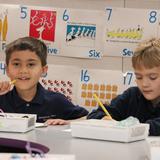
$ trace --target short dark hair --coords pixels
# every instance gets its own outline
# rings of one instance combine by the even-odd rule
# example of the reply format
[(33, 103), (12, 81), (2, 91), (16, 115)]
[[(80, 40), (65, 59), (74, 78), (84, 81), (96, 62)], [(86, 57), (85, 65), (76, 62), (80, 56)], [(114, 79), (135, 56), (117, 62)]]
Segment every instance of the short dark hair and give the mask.
[(42, 66), (45, 66), (47, 63), (47, 48), (44, 42), (35, 38), (31, 37), (24, 37), (20, 38), (8, 44), (6, 47), (5, 54), (6, 52), (6, 57), (5, 62), (6, 60), (6, 65), (10, 64), (9, 63), (10, 58), (13, 52), (17, 51), (21, 51), (28, 50), (34, 52), (35, 52), (36, 55), (40, 58)]

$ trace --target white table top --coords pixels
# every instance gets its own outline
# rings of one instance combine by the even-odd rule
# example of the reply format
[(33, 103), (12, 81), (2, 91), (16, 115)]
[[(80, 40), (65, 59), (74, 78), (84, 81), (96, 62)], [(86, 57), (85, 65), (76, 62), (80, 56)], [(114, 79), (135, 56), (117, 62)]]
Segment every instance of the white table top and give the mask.
[(73, 154), (76, 156), (76, 160), (105, 160), (103, 159), (112, 160), (116, 160), (120, 159), (125, 160), (150, 160), (151, 158), (151, 150), (149, 145), (149, 141), (159, 140), (159, 145), (160, 143), (160, 139), (159, 137), (153, 138), (155, 137), (151, 137), (147, 140), (145, 140), (129, 143), (124, 143), (114, 142), (104, 141), (94, 140), (75, 138), (72, 137), (70, 132), (66, 131), (64, 131), (70, 127), (68, 126), (49, 126), (45, 128), (37, 128), (29, 132), (25, 133), (8, 133), (0, 132), (0, 137), (18, 139), (22, 140), (26, 140), (43, 144), (50, 148), (50, 149), (49, 153), (56, 154)]

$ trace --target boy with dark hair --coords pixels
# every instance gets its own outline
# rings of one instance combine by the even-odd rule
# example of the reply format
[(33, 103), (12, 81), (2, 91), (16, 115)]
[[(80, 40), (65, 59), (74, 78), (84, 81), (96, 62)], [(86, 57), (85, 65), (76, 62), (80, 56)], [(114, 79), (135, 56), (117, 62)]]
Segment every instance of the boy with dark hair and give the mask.
[[(132, 64), (134, 71), (136, 79), (137, 87), (131, 87), (128, 89), (111, 101), (110, 105), (105, 105), (106, 109), (108, 110), (112, 117), (114, 119), (118, 121), (125, 119), (130, 116), (132, 116), (138, 118), (141, 123), (147, 123), (150, 125), (150, 129), (149, 134), (155, 136), (159, 136), (160, 134), (160, 39), (153, 38), (151, 39), (143, 42), (139, 44), (139, 45), (135, 51), (133, 56), (132, 59)], [(105, 119), (105, 114), (100, 107), (96, 110), (93, 110), (88, 116), (87, 118), (89, 119), (93, 118), (97, 119), (101, 119), (101, 118)]]
[(12, 91), (11, 88), (11, 83), (6, 81), (0, 83), (0, 108), (5, 112), (16, 113), (20, 113), (37, 114), (37, 122), (45, 122), (50, 125), (64, 124), (68, 124), (70, 120), (80, 118), (87, 115), (89, 112), (82, 107), (76, 106), (69, 101), (67, 99), (63, 94), (57, 93), (51, 91), (45, 90), (39, 82), (40, 76), (46, 74), (48, 69), (47, 62), (47, 48), (45, 44), (41, 41), (37, 39), (30, 37), (24, 37), (18, 39), (7, 45), (5, 53), (6, 53), (6, 72), (8, 76), (11, 80), (15, 82)]

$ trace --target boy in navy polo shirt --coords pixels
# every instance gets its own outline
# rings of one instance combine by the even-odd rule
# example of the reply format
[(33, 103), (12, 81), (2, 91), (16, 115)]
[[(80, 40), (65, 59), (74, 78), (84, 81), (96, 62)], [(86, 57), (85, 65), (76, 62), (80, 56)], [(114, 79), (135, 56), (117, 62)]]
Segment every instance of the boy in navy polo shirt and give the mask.
[[(154, 38), (140, 43), (134, 54), (132, 58), (132, 64), (135, 74), (136, 79), (137, 87), (132, 87), (128, 89), (111, 101), (110, 105), (105, 105), (106, 109), (108, 110), (112, 117), (114, 119), (118, 121), (125, 119), (130, 116), (132, 116), (138, 118), (141, 123), (148, 123), (150, 126), (149, 134), (155, 136), (160, 136), (160, 39), (156, 39)], [(98, 119), (104, 118), (105, 120), (105, 114), (100, 107), (99, 109), (93, 111), (89, 114), (87, 118), (89, 119), (93, 118)]]
[(37, 39), (30, 37), (24, 37), (18, 39), (7, 45), (5, 53), (6, 53), (6, 71), (8, 76), (11, 80), (15, 82), (14, 86), (12, 90), (10, 90), (12, 84), (8, 82), (0, 82), (0, 108), (5, 112), (16, 113), (20, 113), (37, 114), (37, 122), (45, 122), (50, 125), (55, 125), (60, 124), (60, 125), (70, 123), (66, 120), (71, 120), (75, 119), (80, 118), (87, 115), (89, 113), (82, 107), (76, 106), (69, 101), (67, 99), (63, 94), (57, 93), (51, 91), (45, 90), (39, 82), (41, 75), (46, 74), (48, 69), (47, 62), (47, 48), (45, 44), (41, 41)]

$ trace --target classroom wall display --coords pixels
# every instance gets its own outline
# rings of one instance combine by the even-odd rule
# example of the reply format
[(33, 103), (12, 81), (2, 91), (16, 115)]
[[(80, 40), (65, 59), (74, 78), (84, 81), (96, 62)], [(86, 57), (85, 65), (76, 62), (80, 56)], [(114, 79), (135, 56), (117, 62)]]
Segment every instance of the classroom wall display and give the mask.
[(95, 99), (94, 100), (93, 94), (96, 94), (102, 102), (104, 104), (109, 104), (112, 98), (113, 99), (114, 98), (124, 90), (123, 79), (123, 75), (121, 71), (104, 70), (88, 69), (82, 69), (80, 78), (79, 83), (78, 100), (78, 104), (83, 105), (81, 106), (86, 106), (89, 110), (94, 108), (98, 106), (98, 104)]
[(0, 37), (3, 41), (1, 44), (1, 51), (4, 51), (6, 44), (20, 37), (29, 36), (42, 40), (47, 44), (48, 54), (52, 55), (72, 57), (88, 58), (92, 58), (97, 59), (101, 58), (103, 45), (102, 42), (102, 37), (103, 31), (102, 27), (104, 26), (103, 21), (104, 16), (102, 11), (98, 11), (78, 10), (70, 9), (56, 8), (32, 6), (8, 5), (0, 5), (3, 7), (0, 11), (1, 16), (0, 19)]
[[(135, 78), (133, 72), (129, 71), (128, 70), (125, 74), (120, 71), (90, 69), (86, 69), (74, 66), (56, 65), (49, 64), (48, 67), (48, 71), (46, 75), (42, 75), (40, 79), (40, 83), (44, 86), (45, 89), (56, 92), (59, 92), (63, 94), (71, 101), (75, 104), (78, 104), (83, 106), (90, 110), (98, 106), (97, 101), (93, 98), (93, 94), (97, 94), (97, 95), (104, 104), (109, 104), (111, 100), (117, 96), (119, 94), (120, 94), (126, 89), (131, 86), (135, 86)], [(9, 80), (9, 79), (6, 74), (5, 65), (3, 61), (0, 61), (0, 81), (5, 80)]]
[(129, 57), (133, 55), (133, 52), (138, 43), (145, 39), (158, 36), (157, 35), (158, 29), (158, 25), (159, 11), (157, 10), (140, 9), (122, 8), (110, 8), (106, 7), (105, 22), (104, 44), (104, 56), (125, 56)]
[[(98, 105), (94, 98), (93, 99), (93, 94), (97, 94), (97, 95), (104, 104), (109, 104), (111, 100), (128, 88), (132, 86), (136, 86), (134, 73), (132, 71), (128, 71), (124, 73), (120, 71), (104, 70), (88, 69), (84, 69), (77, 67), (73, 66), (57, 65), (49, 65), (49, 69), (48, 70), (47, 75), (43, 75), (41, 79), (40, 78), (40, 83), (47, 89), (51, 91), (63, 93), (67, 98), (69, 100), (76, 104), (79, 104), (83, 106), (88, 107), (92, 109)], [(80, 84), (79, 82), (80, 79)]]
[(133, 71), (125, 71), (127, 72), (123, 73), (123, 82), (124, 88), (123, 89), (125, 90), (130, 87), (132, 86), (136, 86), (137, 84), (136, 83), (136, 79), (135, 75)]
[[(120, 8), (110, 8), (106, 7), (105, 11), (85, 10), (66, 8), (57, 8), (33, 6), (7, 5), (1, 5), (0, 14), (0, 52), (4, 52), (6, 44), (20, 37), (29, 36), (42, 40), (47, 44), (48, 54), (56, 56), (62, 56), (80, 58), (90, 58), (99, 59), (104, 57), (102, 56), (116, 56), (120, 57), (124, 56), (131, 57), (137, 44), (143, 40), (154, 36), (155, 37), (160, 35), (159, 22), (159, 10), (140, 9)], [(93, 94), (96, 93), (102, 102), (108, 104), (115, 97), (129, 87), (136, 85), (134, 73), (132, 71), (128, 71), (125, 73), (118, 71), (90, 69), (84, 69), (74, 66), (66, 66), (49, 64), (49, 68), (48, 73), (41, 78), (40, 82), (46, 89), (64, 94), (68, 99), (74, 103), (76, 103), (86, 107), (93, 108), (97, 106), (97, 102), (93, 98)], [(5, 66), (4, 62), (0, 62), (0, 80), (4, 80), (8, 79), (6, 75)]]
[(80, 58), (84, 58), (99, 59), (104, 56), (109, 56), (128, 57), (132, 56), (134, 50), (138, 43), (145, 39), (152, 37), (156, 37), (160, 35), (159, 22), (159, 10), (144, 9), (118, 8), (114, 8), (106, 7), (104, 11), (66, 8), (62, 8), (44, 7), (36, 6), (16, 5), (0, 4), (0, 52), (4, 53), (5, 46), (10, 42), (20, 37), (29, 36), (37, 38), (42, 40), (46, 43), (47, 47), (48, 54), (58, 56), (62, 56)]
[(103, 23), (103, 19), (104, 15), (103, 12), (94, 10), (95, 11), (72, 9), (66, 9), (64, 12), (63, 16), (63, 20), (64, 22), (62, 26), (63, 27), (62, 31), (64, 32), (64, 36), (62, 38), (62, 44), (61, 55), (64, 56), (76, 57), (85, 58), (92, 58), (97, 59), (101, 58), (102, 54), (102, 50), (103, 46), (102, 42), (103, 28), (104, 24)]
[[(44, 7), (26, 6), (28, 14), (29, 21), (27, 23), (29, 24), (28, 29), (29, 27), (29, 36), (43, 40), (47, 46), (47, 48), (48, 54), (53, 55), (60, 55), (61, 50), (60, 52), (61, 45), (60, 47), (61, 39), (61, 31), (62, 33), (61, 26), (63, 25), (62, 23), (62, 19), (63, 9), (55, 8)], [(24, 18), (27, 22), (27, 18), (28, 17)]]
[(21, 31), (17, 28), (23, 28), (23, 26), (20, 20), (19, 15), (20, 11), (19, 13), (19, 6), (17, 5), (2, 5), (1, 3), (0, 12), (0, 52), (3, 52), (7, 43), (10, 41), (11, 41), (21, 36), (21, 32), (18, 31)]
[(48, 54), (53, 55), (58, 55), (60, 52), (60, 46), (61, 36), (59, 35), (61, 31), (61, 27), (58, 26), (62, 26), (62, 20), (60, 20), (62, 13), (63, 10), (61, 9), (46, 7), (30, 6), (10, 5), (0, 5), (1, 6), (0, 13), (0, 42), (1, 40), (0, 47), (0, 51), (4, 51), (6, 44), (7, 44), (20, 37), (29, 36), (39, 39), (43, 40), (46, 43), (48, 51)]
[(60, 31), (58, 26), (61, 26), (60, 21), (59, 9), (46, 7), (24, 6), (14, 5), (11, 7), (7, 5), (4, 7), (8, 8), (6, 10), (8, 17), (7, 21), (8, 23), (7, 31), (8, 30), (6, 37), (7, 37), (7, 43), (8, 43), (20, 37), (28, 36), (43, 40), (46, 44), (47, 45), (48, 53), (52, 55), (52, 54), (57, 55), (60, 51), (60, 36), (56, 36), (58, 35)]
[(63, 93), (66, 97), (68, 97), (66, 98), (74, 103), (78, 102), (77, 101), (77, 96), (76, 96), (78, 88), (77, 81), (79, 77), (80, 68), (72, 66), (54, 65), (49, 65), (47, 75), (42, 76), (40, 82), (44, 87), (45, 88), (51, 91)]

